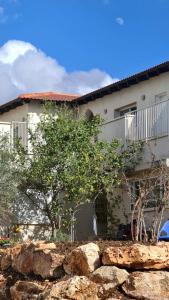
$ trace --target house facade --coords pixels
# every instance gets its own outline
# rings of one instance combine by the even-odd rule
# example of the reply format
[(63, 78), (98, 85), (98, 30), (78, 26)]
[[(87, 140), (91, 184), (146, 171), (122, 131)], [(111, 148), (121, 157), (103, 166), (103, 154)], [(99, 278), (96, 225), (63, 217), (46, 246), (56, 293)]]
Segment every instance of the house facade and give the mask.
[[(42, 93), (22, 95), (0, 107), (0, 129), (1, 133), (9, 131), (13, 139), (13, 135), (21, 136), (23, 143), (27, 144), (27, 124), (32, 124), (37, 123), (42, 112), (42, 104), (46, 101), (54, 101), (57, 103), (67, 103), (76, 107), (80, 115), (87, 116), (99, 114), (104, 121), (99, 138), (110, 141), (114, 137), (119, 138), (126, 145), (134, 141), (140, 140), (144, 141), (144, 152), (143, 159), (137, 167), (136, 172), (141, 172), (151, 167), (152, 153), (157, 161), (162, 160), (167, 164), (169, 156), (169, 61), (159, 65), (129, 77), (86, 95), (79, 97), (76, 95), (64, 95), (53, 93)], [(105, 199), (99, 199), (98, 203), (87, 205), (81, 209), (77, 218), (77, 225), (75, 229), (75, 239), (89, 239), (94, 238), (96, 234), (101, 236), (106, 234), (107, 222), (107, 204)], [(114, 209), (114, 213), (119, 220), (119, 223), (125, 224), (130, 222), (132, 213), (132, 199), (130, 199), (125, 189), (119, 191), (122, 200), (119, 204), (118, 208)], [(146, 217), (150, 224), (153, 217), (153, 207), (146, 210)], [(169, 218), (169, 211), (167, 208), (164, 215), (164, 220)]]
[[(94, 115), (98, 114), (104, 119), (104, 123), (100, 137), (109, 141), (115, 137), (121, 139), (125, 146), (134, 141), (144, 141), (143, 158), (136, 168), (135, 173), (133, 177), (137, 178), (147, 176), (146, 174), (151, 167), (152, 163), (152, 155), (157, 164), (161, 160), (168, 168), (169, 148), (169, 62), (167, 62), (137, 74), (84, 96), (79, 99), (81, 114), (85, 114), (85, 111), (90, 110)], [(120, 224), (126, 224), (131, 222), (134, 202), (132, 198), (128, 193), (126, 188), (124, 187), (118, 191), (121, 199), (117, 208), (113, 209), (114, 217), (118, 219)], [(145, 221), (148, 227), (150, 227), (156, 210), (153, 206), (145, 209)], [(162, 222), (169, 218), (169, 211), (167, 207), (165, 211)], [(135, 190), (139, 180), (133, 178), (133, 185)], [(137, 194), (137, 189), (134, 193)]]

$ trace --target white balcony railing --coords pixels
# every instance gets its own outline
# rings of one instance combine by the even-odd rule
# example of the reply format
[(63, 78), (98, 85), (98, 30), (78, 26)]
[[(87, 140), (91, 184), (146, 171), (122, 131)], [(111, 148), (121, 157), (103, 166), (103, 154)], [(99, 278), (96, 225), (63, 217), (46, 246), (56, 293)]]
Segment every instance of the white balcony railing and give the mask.
[(123, 142), (125, 139), (125, 119), (124, 117), (120, 117), (120, 118), (115, 119), (105, 123), (101, 126), (101, 132), (99, 136), (99, 138), (103, 140), (110, 141), (114, 138), (121, 139)]
[(146, 141), (152, 139), (161, 137), (169, 135), (169, 100), (156, 104), (152, 105), (143, 109), (134, 111), (125, 115), (124, 117), (118, 118), (106, 123), (102, 127), (102, 132), (99, 136), (103, 139), (110, 140), (114, 137), (120, 139), (125, 143), (132, 141), (144, 140)]
[[(98, 138), (105, 140), (110, 141), (114, 138), (121, 139), (125, 143), (132, 141), (143, 140), (147, 141), (147, 140), (161, 137), (169, 135), (169, 100), (156, 104), (140, 110), (135, 111), (124, 116), (113, 120), (102, 125), (101, 132)], [(28, 141), (29, 132), (29, 128), (35, 130), (36, 125), (32, 123), (24, 122), (20, 122), (15, 121), (11, 122), (0, 122), (0, 136), (5, 135), (9, 136), (10, 146), (15, 147), (16, 140), (19, 138), (25, 148), (25, 149), (29, 148)]]
[(148, 140), (168, 135), (169, 131), (169, 100), (162, 102), (148, 107), (140, 110), (135, 111), (129, 114), (125, 115), (125, 139), (130, 141), (143, 140)]

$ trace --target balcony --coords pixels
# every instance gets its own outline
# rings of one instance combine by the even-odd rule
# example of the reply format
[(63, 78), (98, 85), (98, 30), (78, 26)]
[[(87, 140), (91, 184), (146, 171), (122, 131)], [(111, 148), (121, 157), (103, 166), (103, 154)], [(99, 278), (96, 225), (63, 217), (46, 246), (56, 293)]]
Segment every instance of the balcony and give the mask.
[(130, 113), (132, 114), (127, 114), (125, 117), (125, 136), (126, 140), (132, 141), (141, 140), (148, 140), (158, 138), (165, 136), (167, 136), (169, 132), (169, 100), (167, 100), (140, 110)]
[[(101, 132), (98, 138), (105, 140), (110, 141), (114, 138), (121, 139), (123, 143), (126, 143), (140, 140), (149, 141), (147, 140), (163, 137), (169, 135), (169, 100), (156, 104), (152, 105), (143, 109), (134, 111), (130, 113), (128, 113), (124, 116), (110, 121), (102, 125)], [(36, 125), (26, 122), (20, 122), (15, 121), (11, 122), (0, 122), (0, 136), (8, 135), (11, 147), (15, 147), (15, 141), (19, 138), (23, 146), (28, 150), (28, 143), (29, 129), (35, 129)]]
[(130, 113), (128, 113), (124, 116), (113, 120), (109, 122), (104, 124), (102, 128), (103, 130), (100, 137), (105, 139), (110, 140), (114, 137), (120, 139), (125, 143), (141, 140), (148, 141), (148, 140), (163, 137), (169, 135), (169, 100), (156, 104), (152, 105), (143, 109), (134, 111)]

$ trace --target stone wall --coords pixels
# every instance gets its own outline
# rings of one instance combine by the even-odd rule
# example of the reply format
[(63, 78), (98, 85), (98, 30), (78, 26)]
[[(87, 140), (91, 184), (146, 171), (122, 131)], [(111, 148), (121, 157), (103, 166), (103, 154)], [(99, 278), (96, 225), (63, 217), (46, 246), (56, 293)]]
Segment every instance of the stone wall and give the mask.
[(30, 242), (15, 246), (1, 251), (0, 292), (0, 300), (35, 300), (47, 300), (62, 299), (87, 300), (110, 299), (114, 300), (121, 299), (136, 299), (159, 300), (165, 300), (169, 299), (169, 243), (159, 243), (156, 245), (146, 245), (127, 243), (129, 244), (108, 242), (89, 243), (80, 245), (68, 243), (48, 243), (42, 242), (34, 243)]

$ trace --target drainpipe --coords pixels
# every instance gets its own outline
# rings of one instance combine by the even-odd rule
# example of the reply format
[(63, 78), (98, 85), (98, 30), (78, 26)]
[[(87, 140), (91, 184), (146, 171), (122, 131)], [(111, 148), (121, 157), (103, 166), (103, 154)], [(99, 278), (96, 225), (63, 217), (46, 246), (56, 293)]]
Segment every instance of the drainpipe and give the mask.
[(80, 211), (80, 208), (76, 210), (72, 213), (71, 218), (71, 242), (74, 242), (75, 238), (75, 222), (76, 218), (75, 217), (76, 213)]
[(71, 217), (71, 242), (74, 242), (75, 232), (74, 224), (75, 220), (75, 213), (74, 211)]
[(125, 141), (124, 146), (126, 150), (127, 147), (127, 115), (125, 115)]
[(146, 129), (145, 127), (146, 133), (145, 131), (146, 136), (145, 139), (147, 144), (148, 137), (147, 134), (148, 136), (148, 131), (147, 124), (148, 126), (147, 113), (147, 108), (145, 112), (146, 114), (146, 125), (145, 123)]

